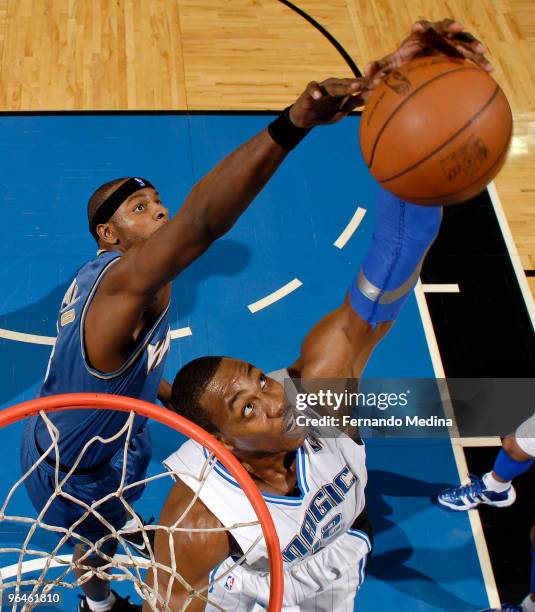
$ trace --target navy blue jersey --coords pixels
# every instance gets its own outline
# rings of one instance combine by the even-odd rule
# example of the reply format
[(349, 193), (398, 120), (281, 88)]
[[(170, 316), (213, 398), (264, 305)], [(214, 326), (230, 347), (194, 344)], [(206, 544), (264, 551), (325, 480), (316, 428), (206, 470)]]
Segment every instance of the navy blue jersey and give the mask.
[[(119, 261), (120, 253), (104, 251), (80, 269), (64, 297), (59, 314), (57, 325), (58, 335), (50, 360), (40, 396), (65, 393), (84, 392), (106, 393), (130, 396), (155, 403), (170, 342), (169, 327), (167, 317), (168, 307), (141, 333), (135, 349), (120, 369), (110, 373), (103, 373), (91, 367), (86, 356), (84, 338), (84, 320), (93, 297), (103, 277)], [(78, 456), (85, 443), (97, 435), (107, 438), (114, 435), (126, 421), (128, 414), (119, 411), (88, 410), (79, 411), (61, 411), (47, 415), (60, 432), (60, 463), (70, 467)], [(89, 468), (109, 460), (124, 444), (124, 436), (110, 444), (94, 443), (84, 455), (79, 467)], [(50, 445), (51, 437), (41, 417), (34, 417), (28, 425), (27, 436), (35, 430), (35, 439), (40, 449), (44, 450)], [(146, 418), (136, 416), (133, 431), (134, 436), (144, 428)]]

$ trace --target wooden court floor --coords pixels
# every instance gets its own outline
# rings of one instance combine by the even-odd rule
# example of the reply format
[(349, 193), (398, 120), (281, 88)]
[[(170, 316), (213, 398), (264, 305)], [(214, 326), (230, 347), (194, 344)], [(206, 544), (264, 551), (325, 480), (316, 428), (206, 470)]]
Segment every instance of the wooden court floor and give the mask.
[[(277, 0), (0, 0), (0, 111), (173, 110), (277, 110), (291, 103), (310, 80), (320, 80), (329, 76), (351, 76), (350, 69), (330, 43), (313, 27)], [(454, 17), (487, 44), (496, 69), (494, 75), (508, 97), (514, 113), (515, 129), (509, 160), (495, 183), (525, 271), (535, 273), (535, 42), (535, 0), (293, 0), (296, 4), (326, 27), (353, 57), (359, 67), (391, 50), (406, 35), (413, 20)], [(535, 295), (535, 275), (527, 278)]]
[[(350, 76), (349, 69), (334, 48), (309, 24), (277, 0), (0, 0), (0, 107), (1, 111), (188, 109), (275, 110), (290, 103), (309, 80), (319, 80), (331, 75)], [(509, 159), (496, 183), (525, 271), (535, 270), (535, 12), (535, 0), (348, 0), (296, 0), (296, 4), (326, 27), (361, 66), (388, 51), (407, 33), (410, 23), (417, 19), (455, 17), (487, 44), (496, 69), (494, 75), (507, 94), (514, 112), (515, 132)], [(528, 279), (535, 292), (535, 278)]]

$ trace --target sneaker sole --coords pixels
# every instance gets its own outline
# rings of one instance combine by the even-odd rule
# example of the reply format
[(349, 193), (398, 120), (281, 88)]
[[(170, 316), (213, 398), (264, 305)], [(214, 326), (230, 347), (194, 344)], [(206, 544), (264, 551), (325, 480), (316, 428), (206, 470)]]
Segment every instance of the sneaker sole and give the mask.
[(463, 506), (461, 507), (445, 501), (438, 499), (438, 503), (443, 507), (449, 510), (458, 511), (458, 512), (463, 511), (467, 511), (475, 508), (483, 502), (478, 502), (473, 504), (469, 506)]
[(141, 549), (136, 545), (132, 543), (125, 540), (123, 547), (128, 547), (131, 551), (135, 552), (136, 555), (144, 559), (149, 560), (150, 560), (150, 555), (145, 546)]

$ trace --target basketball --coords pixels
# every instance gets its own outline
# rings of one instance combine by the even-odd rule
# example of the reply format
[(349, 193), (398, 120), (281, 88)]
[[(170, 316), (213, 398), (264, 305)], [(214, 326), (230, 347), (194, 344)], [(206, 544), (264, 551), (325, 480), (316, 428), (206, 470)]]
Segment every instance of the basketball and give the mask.
[(436, 56), (414, 60), (390, 74), (373, 92), (362, 114), (360, 126), (360, 142), (363, 157), (371, 173), (382, 186), (403, 200), (424, 205), (440, 204), (447, 205), (463, 202), (479, 194), (497, 174), (505, 161), (512, 135), (512, 116), (509, 104), (501, 88), (489, 74), (472, 63), (443, 56)]

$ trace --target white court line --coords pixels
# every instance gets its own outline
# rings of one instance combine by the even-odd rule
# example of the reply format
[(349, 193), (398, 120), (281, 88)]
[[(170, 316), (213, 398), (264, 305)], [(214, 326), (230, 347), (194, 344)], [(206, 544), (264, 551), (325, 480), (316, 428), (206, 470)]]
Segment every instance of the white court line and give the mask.
[[(0, 338), (2, 338), (14, 341), (33, 344), (44, 345), (49, 345), (53, 346), (57, 338), (53, 337), (24, 333), (0, 328)], [(171, 329), (170, 336), (172, 340), (193, 335), (190, 327), (185, 327), (172, 330)]]
[(502, 447), (502, 439), (498, 436), (490, 436), (488, 437), (465, 437), (460, 439), (459, 442), (462, 447), (484, 447), (493, 446)]
[(249, 312), (254, 313), (269, 306), (279, 300), (283, 298), (301, 286), (303, 284), (299, 279), (295, 278), (294, 279), (272, 293), (257, 301), (248, 305)]
[[(43, 569), (48, 560), (45, 556), (41, 558), (24, 561), (21, 568), (21, 574)], [(18, 572), (18, 563), (12, 565), (0, 568), (0, 575), (3, 580), (16, 577)], [(49, 567), (53, 568), (60, 567), (65, 568), (66, 564), (70, 563), (72, 559), (72, 555), (60, 555), (55, 558), (63, 561), (63, 563), (57, 560), (51, 562)], [(150, 561), (143, 558), (134, 556), (133, 559), (137, 566), (141, 567), (143, 569), (150, 567)], [(113, 559), (119, 561), (117, 562), (131, 563), (130, 557), (126, 555), (115, 555)]]
[(535, 303), (514, 242), (513, 237), (497, 192), (494, 182), (491, 182), (487, 187), (495, 213), (497, 217), (501, 231), (505, 241), (507, 248), (524, 300), (524, 301), (532, 322), (535, 328)]
[[(501, 604), (499, 597), (480, 518), (477, 509), (467, 511), (480, 564), (489, 603), (491, 608), (499, 608)], [(414, 290), (430, 354), (436, 379), (445, 379), (445, 374), (437, 342), (422, 286), (419, 280)], [(461, 446), (450, 439), (456, 465), (460, 480), (464, 480), (469, 473), (464, 453)], [(446, 386), (441, 400), (451, 407), (451, 400)]]
[(8, 339), (9, 340), (27, 343), (43, 345), (54, 345), (56, 338), (47, 336), (38, 335), (25, 333), (4, 329), (0, 329), (0, 338)]
[(422, 290), (426, 293), (460, 293), (459, 284), (422, 284)]
[(171, 329), (170, 336), (172, 340), (177, 339), (184, 337), (190, 336), (192, 335), (192, 331), (190, 327), (184, 327), (182, 328), (178, 328), (174, 330), (172, 330)]
[(352, 236), (362, 221), (367, 211), (364, 208), (358, 207), (352, 218), (348, 224), (334, 243), (337, 248), (342, 249), (346, 244)]

